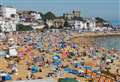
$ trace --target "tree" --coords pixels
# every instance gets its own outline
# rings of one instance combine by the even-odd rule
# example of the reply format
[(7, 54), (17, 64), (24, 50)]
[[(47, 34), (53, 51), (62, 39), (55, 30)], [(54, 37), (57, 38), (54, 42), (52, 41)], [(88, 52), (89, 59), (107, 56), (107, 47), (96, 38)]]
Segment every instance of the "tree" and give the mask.
[(56, 16), (51, 12), (47, 12), (44, 16), (45, 17), (45, 21), (46, 19), (51, 20), (55, 19)]
[(67, 27), (69, 27), (69, 24), (67, 20), (65, 20), (64, 26)]
[(50, 28), (51, 29), (55, 29), (55, 26), (52, 25)]
[(102, 18), (98, 17), (97, 17), (95, 18), (97, 23), (103, 23), (107, 21)]
[(49, 29), (49, 28), (48, 24), (44, 23), (45, 26), (44, 29)]
[(45, 17), (43, 13), (41, 12), (39, 12), (40, 15), (43, 21), (44, 19), (45, 21)]
[(63, 29), (63, 26), (59, 26), (58, 29)]
[(20, 24), (19, 23), (16, 27), (17, 31), (32, 31), (34, 29), (29, 25), (25, 25), (27, 26)]

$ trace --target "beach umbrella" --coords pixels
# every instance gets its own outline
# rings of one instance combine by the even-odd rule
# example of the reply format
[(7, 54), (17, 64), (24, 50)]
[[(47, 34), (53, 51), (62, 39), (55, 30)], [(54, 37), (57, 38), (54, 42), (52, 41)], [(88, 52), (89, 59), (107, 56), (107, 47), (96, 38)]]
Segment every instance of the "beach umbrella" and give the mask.
[(64, 68), (64, 71), (68, 73), (72, 71), (70, 68)]
[(71, 72), (68, 72), (74, 74), (75, 75), (79, 75), (79, 72), (78, 71), (73, 69)]
[(63, 50), (62, 55), (64, 58), (68, 56), (70, 54), (66, 51), (64, 51)]
[(18, 54), (21, 60), (22, 58), (23, 60), (24, 54), (23, 52), (19, 52), (19, 54)]
[(83, 68), (88, 69), (92, 69), (92, 66), (83, 66)]
[(34, 73), (38, 72), (38, 67), (34, 66), (33, 65), (31, 69), (32, 73)]
[(59, 62), (54, 62), (53, 64), (58, 66), (59, 65), (61, 64), (60, 60)]
[(97, 73), (99, 71), (97, 70), (92, 70), (92, 72)]
[(69, 52), (69, 56), (67, 57), (71, 58), (75, 56), (75, 53), (73, 52)]
[(60, 60), (60, 56), (56, 55), (57, 56), (53, 56), (53, 60)]
[(81, 70), (80, 68), (79, 73), (84, 73), (84, 70)]
[(65, 47), (65, 43), (66, 42), (62, 41), (60, 43), (60, 48), (64, 48)]
[(8, 74), (4, 75), (6, 76), (2, 76), (2, 80), (5, 81), (12, 80), (12, 77)]
[(52, 64), (56, 65), (60, 65), (61, 63), (60, 56), (56, 55), (57, 56), (53, 56), (53, 61), (54, 63)]
[(74, 63), (74, 66), (79, 67), (82, 65), (79, 63)]

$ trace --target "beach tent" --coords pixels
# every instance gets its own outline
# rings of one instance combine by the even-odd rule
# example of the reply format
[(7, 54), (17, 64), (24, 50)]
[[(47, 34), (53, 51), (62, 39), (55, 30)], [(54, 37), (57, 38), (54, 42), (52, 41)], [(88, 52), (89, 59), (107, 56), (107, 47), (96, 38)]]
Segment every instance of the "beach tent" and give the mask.
[(8, 51), (0, 51), (0, 57), (5, 57), (7, 54), (8, 56), (7, 52)]
[(32, 73), (34, 73), (38, 72), (38, 67), (33, 65), (31, 69)]
[(73, 78), (62, 78), (64, 79), (59, 79), (59, 81), (57, 82), (80, 82), (76, 80)]
[(9, 49), (9, 55), (12, 56), (17, 56), (17, 54), (18, 54), (16, 49), (14, 47), (13, 49)]
[(3, 81), (12, 80), (12, 77), (8, 74), (1, 74), (0, 76), (2, 76), (2, 79)]

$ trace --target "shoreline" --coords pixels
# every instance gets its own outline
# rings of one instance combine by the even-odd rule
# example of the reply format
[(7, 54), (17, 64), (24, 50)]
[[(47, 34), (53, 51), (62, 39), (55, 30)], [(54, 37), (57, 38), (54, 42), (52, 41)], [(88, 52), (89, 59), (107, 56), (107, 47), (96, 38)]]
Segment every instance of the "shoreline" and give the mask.
[(97, 37), (110, 36), (120, 36), (120, 32), (118, 31), (114, 31), (116, 32), (88, 32), (80, 34), (80, 36), (85, 37)]
[[(75, 32), (75, 31), (69, 31), (77, 34), (75, 36), (80, 36), (80, 37), (82, 36), (82, 37), (102, 37), (102, 36), (120, 36), (120, 32), (119, 31), (112, 31), (112, 32), (81, 32), (81, 33)], [(0, 33), (25, 33), (25, 32), (27, 33), (30, 32), (30, 33), (40, 33), (40, 31), (15, 31), (15, 32), (0, 32)], [(41, 33), (45, 33), (45, 32), (41, 32)], [(62, 32), (65, 32), (65, 31), (62, 31)], [(46, 33), (48, 33), (46, 32)], [(56, 33), (56, 32), (55, 33)]]

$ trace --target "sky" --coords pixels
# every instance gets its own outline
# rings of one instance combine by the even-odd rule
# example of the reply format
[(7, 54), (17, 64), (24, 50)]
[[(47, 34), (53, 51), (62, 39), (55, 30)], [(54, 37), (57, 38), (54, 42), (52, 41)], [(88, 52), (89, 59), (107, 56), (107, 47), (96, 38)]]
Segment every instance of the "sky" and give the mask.
[(15, 7), (19, 10), (34, 10), (39, 11), (44, 13), (48, 11), (52, 11), (53, 12), (57, 15), (61, 15), (66, 12), (72, 12), (72, 10), (80, 10), (81, 14), (81, 16), (86, 17), (101, 17), (114, 24), (119, 24), (120, 26), (120, 0), (0, 0), (0, 4), (5, 5), (7, 5)]

